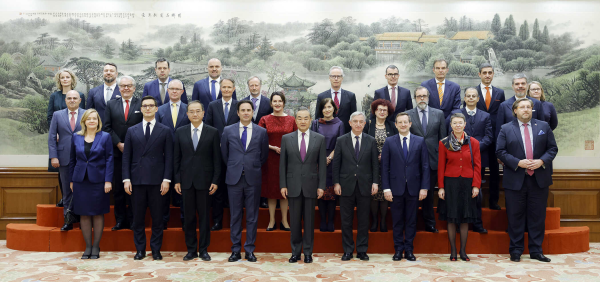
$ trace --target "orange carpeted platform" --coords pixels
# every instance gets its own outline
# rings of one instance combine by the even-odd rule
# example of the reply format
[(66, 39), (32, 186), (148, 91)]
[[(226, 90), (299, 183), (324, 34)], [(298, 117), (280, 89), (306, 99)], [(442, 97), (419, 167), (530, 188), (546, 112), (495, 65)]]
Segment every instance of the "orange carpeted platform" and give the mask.
[[(63, 224), (62, 208), (58, 208), (52, 205), (37, 205), (37, 224), (7, 224), (7, 247), (14, 250), (53, 252), (83, 251), (85, 246), (81, 233), (77, 226), (71, 231), (61, 232), (60, 228)], [(560, 208), (547, 208), (546, 233), (543, 249), (545, 254), (556, 254), (582, 252), (589, 250), (589, 227), (560, 227)], [(489, 230), (489, 234), (469, 233), (467, 252), (475, 254), (508, 254), (509, 238), (506, 232), (507, 222), (505, 210), (500, 211), (483, 209), (483, 216), (484, 227)], [(260, 209), (258, 222), (259, 226), (256, 244), (256, 252), (290, 253), (290, 233), (280, 230), (269, 232), (265, 230), (269, 221), (268, 209)], [(424, 232), (422, 223), (418, 224), (418, 232), (414, 243), (416, 253), (450, 253), (445, 221), (437, 221), (438, 233)], [(102, 251), (134, 251), (133, 234), (131, 230), (110, 231), (115, 222), (111, 206), (111, 212), (105, 216), (105, 227), (101, 245)], [(317, 210), (316, 215), (314, 253), (343, 253), (342, 248), (339, 211), (339, 206), (336, 212), (336, 232), (320, 232), (318, 228), (320, 220)], [(164, 233), (162, 250), (186, 252), (184, 236), (181, 226), (179, 208), (171, 207), (171, 218), (168, 229)], [(369, 253), (394, 253), (391, 217), (388, 212), (387, 223), (389, 232), (375, 232), (369, 234)], [(226, 208), (224, 219), (224, 230), (211, 232), (210, 252), (230, 252), (229, 212)], [(146, 231), (148, 238), (148, 252), (151, 220), (148, 212), (146, 223)], [(277, 210), (276, 217), (279, 225), (281, 215)], [(245, 240), (245, 229), (241, 240)], [(527, 236), (524, 244), (527, 246)]]

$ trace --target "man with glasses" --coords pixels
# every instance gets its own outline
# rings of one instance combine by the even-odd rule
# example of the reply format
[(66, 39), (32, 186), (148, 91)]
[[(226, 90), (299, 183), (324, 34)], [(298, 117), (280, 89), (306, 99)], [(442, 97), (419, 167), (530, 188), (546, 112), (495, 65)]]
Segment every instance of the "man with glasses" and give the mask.
[(253, 114), (252, 121), (254, 124), (258, 124), (260, 120), (263, 116), (271, 114), (273, 110), (270, 103), (270, 99), (263, 95), (261, 95), (261, 90), (262, 82), (260, 78), (256, 76), (253, 76), (248, 79), (247, 84), (248, 88), (250, 92), (250, 95), (242, 100), (250, 100), (253, 104), (255, 109)]
[[(168, 85), (172, 80), (169, 76), (171, 70), (169, 61), (164, 58), (160, 58), (155, 63), (155, 73), (158, 78), (152, 81), (146, 83), (144, 86), (142, 97), (149, 96), (154, 97), (157, 101), (159, 107), (164, 104), (168, 103), (170, 99)], [(179, 95), (182, 102), (186, 104), (188, 103), (187, 94), (185, 88), (182, 83), (181, 89), (182, 87), (183, 91)]]
[[(389, 65), (386, 69), (385, 79), (387, 79), (388, 85), (375, 91), (374, 96), (374, 100), (381, 99), (390, 100), (395, 109), (394, 113), (389, 113), (387, 119), (389, 121), (393, 123), (395, 122), (394, 119), (398, 113), (404, 112), (413, 108), (412, 100), (410, 90), (409, 90), (398, 85), (399, 73), (399, 69), (394, 65)], [(374, 114), (372, 113), (370, 118), (374, 118)]]
[(111, 229), (113, 230), (130, 229), (130, 224), (133, 223), (133, 216), (131, 208), (131, 198), (125, 193), (124, 188), (122, 174), (122, 153), (124, 149), (124, 143), (127, 131), (131, 127), (141, 122), (143, 118), (141, 111), (141, 100), (133, 96), (135, 89), (135, 80), (129, 76), (124, 76), (120, 78), (118, 83), (122, 96), (114, 100), (110, 100), (107, 105), (104, 120), (104, 131), (111, 134), (114, 147), (113, 153), (114, 165), (114, 171), (112, 184), (114, 196), (114, 212), (116, 221), (116, 225)]
[(113, 63), (106, 63), (103, 68), (103, 79), (104, 83), (101, 85), (91, 89), (88, 93), (88, 96), (86, 102), (86, 109), (95, 108), (100, 118), (103, 122), (105, 119), (105, 110), (109, 101), (120, 97), (121, 93), (117, 84), (116, 79), (118, 75), (117, 66)]
[(345, 132), (349, 132), (351, 129), (349, 122), (351, 114), (357, 111), (356, 98), (354, 93), (341, 88), (344, 77), (344, 73), (342, 68), (338, 66), (334, 66), (330, 68), (329, 77), (331, 88), (319, 94), (317, 100), (315, 110), (315, 119), (323, 118), (323, 114), (318, 110), (322, 99), (331, 98), (338, 108), (337, 113), (333, 113), (343, 122), (345, 128)]
[(448, 72), (448, 62), (444, 59), (439, 59), (434, 61), (433, 67), (433, 71), (435, 78), (422, 82), (420, 85), (427, 88), (432, 98), (428, 105), (433, 108), (443, 110), (445, 118), (449, 116), (452, 111), (460, 108), (461, 96), (461, 90), (458, 84), (445, 79)]

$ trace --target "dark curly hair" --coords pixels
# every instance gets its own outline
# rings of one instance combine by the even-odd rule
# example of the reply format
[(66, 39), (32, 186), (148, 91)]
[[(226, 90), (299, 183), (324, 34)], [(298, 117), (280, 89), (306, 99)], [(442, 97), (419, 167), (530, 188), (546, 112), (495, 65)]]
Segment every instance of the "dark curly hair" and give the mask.
[(395, 108), (390, 101), (383, 99), (378, 99), (374, 101), (373, 101), (371, 105), (371, 113), (374, 114), (376, 113), (378, 106), (383, 105), (381, 106), (386, 106), (388, 109), (388, 116), (391, 114), (393, 114), (395, 110)]

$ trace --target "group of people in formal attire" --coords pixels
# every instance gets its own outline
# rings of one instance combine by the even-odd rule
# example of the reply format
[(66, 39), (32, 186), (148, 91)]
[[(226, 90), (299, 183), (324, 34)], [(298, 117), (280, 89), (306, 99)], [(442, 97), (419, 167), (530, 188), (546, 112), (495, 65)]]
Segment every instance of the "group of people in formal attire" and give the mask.
[[(417, 232), (417, 212), (420, 206), (426, 232), (437, 232), (433, 198), (437, 193), (439, 220), (447, 221), (452, 262), (457, 260), (456, 233), (460, 233), (460, 260), (469, 261), (465, 250), (470, 223), (474, 232), (487, 233), (481, 221), (482, 195), (480, 191), (485, 167), (489, 168), (489, 208), (499, 210), (499, 163), (503, 166), (511, 261), (519, 261), (524, 249), (524, 232), (528, 232), (530, 257), (542, 261), (550, 261), (542, 252), (546, 202), (552, 179), (552, 162), (558, 151), (552, 131), (557, 125), (555, 108), (545, 98), (541, 83), (528, 81), (524, 74), (516, 74), (511, 82), (516, 96), (505, 101), (504, 91), (491, 85), (494, 74), (493, 66), (486, 63), (479, 67), (480, 85), (466, 88), (461, 102), (461, 86), (446, 79), (448, 62), (436, 59), (433, 66), (434, 77), (412, 91), (398, 85), (399, 71), (393, 64), (385, 68), (386, 86), (375, 91), (370, 115), (357, 111), (356, 94), (342, 88), (344, 73), (341, 67), (334, 66), (329, 71), (330, 88), (318, 95), (313, 119), (308, 108), (299, 106), (293, 117), (285, 113), (286, 98), (283, 92), (261, 95), (261, 78), (253, 76), (246, 82), (251, 95), (237, 101), (235, 80), (221, 77), (222, 66), (218, 59), (208, 60), (208, 77), (195, 83), (190, 102), (182, 81), (169, 78), (170, 64), (165, 58), (155, 62), (156, 79), (145, 84), (142, 98), (134, 97), (136, 81), (130, 76), (117, 77), (117, 65), (108, 62), (103, 69), (103, 84), (89, 91), (87, 98), (75, 90), (77, 79), (72, 71), (65, 69), (55, 75), (58, 91), (52, 94), (48, 108), (50, 165), (59, 170), (65, 213), (69, 209), (80, 216), (80, 224), (86, 247), (82, 259), (100, 258), (99, 244), (104, 226), (104, 215), (110, 211), (109, 192), (113, 192), (116, 224), (111, 230), (132, 229), (136, 249), (135, 260), (146, 258), (145, 214), (149, 208), (152, 220), (150, 244), (153, 260), (160, 260), (163, 232), (168, 227), (170, 205), (179, 206), (187, 251), (183, 260), (211, 260), (208, 250), (211, 232), (222, 229), (224, 207), (229, 207), (230, 216), (231, 262), (241, 260), (243, 220), (246, 228), (245, 259), (254, 263), (259, 207), (268, 207), (270, 218), (266, 231), (275, 230), (277, 205), (281, 213), (279, 229), (291, 232), (291, 264), (304, 258), (305, 263), (312, 263), (316, 205), (320, 213), (320, 232), (333, 232), (337, 203), (339, 203), (344, 262), (353, 259), (368, 260), (369, 232), (387, 232), (387, 212), (391, 212), (394, 243), (393, 261), (415, 260), (413, 242)], [(356, 243), (353, 237), (354, 214), (358, 221)], [(60, 230), (72, 230), (72, 224), (65, 224)]]

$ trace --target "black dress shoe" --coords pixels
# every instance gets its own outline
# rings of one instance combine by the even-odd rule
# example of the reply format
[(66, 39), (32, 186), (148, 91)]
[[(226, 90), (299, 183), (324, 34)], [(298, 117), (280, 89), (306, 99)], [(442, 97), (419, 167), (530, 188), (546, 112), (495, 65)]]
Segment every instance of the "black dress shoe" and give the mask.
[(353, 254), (351, 253), (344, 253), (341, 259), (343, 261), (348, 261), (352, 259), (353, 258)]
[(470, 261), (469, 257), (465, 254), (467, 253), (462, 254), (464, 253), (459, 253), (460, 259), (463, 261)]
[(217, 231), (222, 229), (222, 223), (218, 222), (216, 223), (211, 227), (211, 231)]
[(63, 201), (61, 197), (60, 201), (56, 204), (56, 207), (64, 207)]
[(473, 228), (473, 231), (479, 233), (483, 234), (487, 234), (488, 232), (488, 230), (484, 228)]
[(313, 262), (312, 255), (305, 255), (304, 258), (304, 263), (311, 263)]
[(198, 254), (195, 252), (192, 253), (188, 252), (183, 258), (184, 261), (187, 261), (192, 260), (196, 258), (198, 258)]
[(323, 219), (320, 223), (319, 231), (320, 230), (322, 232), (328, 232), (327, 224)]
[(289, 263), (296, 263), (299, 259), (300, 261), (300, 256), (292, 255), (289, 260)]
[(520, 262), (520, 256), (522, 255), (518, 254), (514, 253), (516, 254), (510, 254), (510, 260), (514, 262)]
[(407, 260), (412, 261), (416, 261), (416, 257), (414, 255), (412, 251), (405, 251), (404, 254), (404, 256)]
[(530, 258), (533, 259), (543, 262), (549, 262), (552, 260), (546, 257), (541, 253), (538, 254), (534, 254), (530, 255)]
[(275, 225), (274, 223), (273, 227), (268, 227), (267, 226), (266, 231), (274, 231), (275, 229)]
[(363, 261), (368, 261), (369, 259), (368, 254), (367, 256), (366, 252), (359, 252), (361, 253), (357, 253), (357, 258)]
[(154, 260), (162, 260), (163, 258), (160, 252), (161, 251), (152, 251), (152, 256)]
[(246, 252), (245, 255), (245, 259), (250, 262), (256, 262), (257, 260), (256, 256), (251, 252), (250, 253)]
[(90, 259), (90, 256), (92, 255), (88, 254), (87, 255), (84, 253), (81, 258), (82, 259)]
[(280, 223), (280, 230), (287, 231), (291, 231), (291, 229), (289, 228), (284, 227), (283, 223)]
[(229, 257), (228, 262), (235, 262), (241, 259), (241, 254), (238, 252), (232, 252), (231, 256)]
[(204, 261), (211, 261), (211, 259), (210, 255), (206, 252), (202, 253), (199, 256), (200, 259)]
[(122, 223), (118, 223), (110, 230), (115, 231), (125, 229), (130, 229), (130, 226), (127, 224)]
[(370, 228), (370, 232), (377, 232), (378, 220), (373, 220)]
[(145, 258), (146, 256), (146, 252), (144, 251), (137, 251), (136, 255), (134, 256), (134, 260), (141, 260)]
[(387, 224), (386, 222), (382, 220), (380, 226), (380, 231), (383, 232), (388, 232)]
[(99, 252), (100, 254), (100, 249), (98, 249), (98, 253), (97, 254), (93, 254), (93, 252), (90, 256), (90, 259), (99, 259), (100, 257)]
[(64, 224), (62, 228), (61, 227), (61, 231), (66, 231), (71, 230), (73, 229), (73, 225), (71, 224)]
[(260, 208), (268, 208), (268, 203), (265, 201), (261, 201), (260, 206)]
[(426, 226), (425, 229), (425, 231), (434, 233), (438, 233), (438, 230), (433, 226)]
[(402, 251), (395, 251), (395, 253), (393, 257), (393, 261), (401, 261), (402, 257)]
[(490, 203), (489, 209), (494, 210), (501, 210), (501, 207), (496, 203)]

